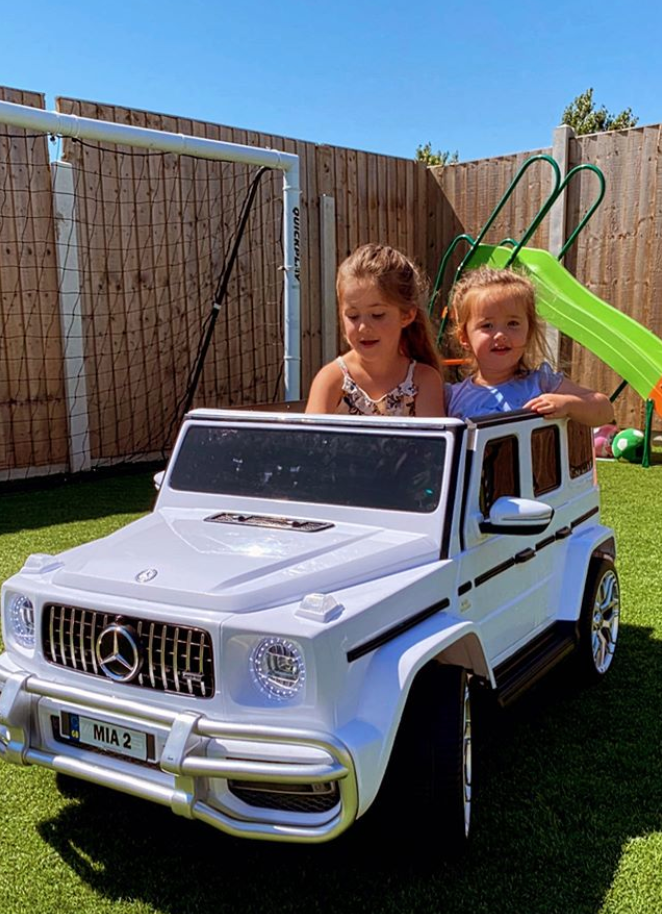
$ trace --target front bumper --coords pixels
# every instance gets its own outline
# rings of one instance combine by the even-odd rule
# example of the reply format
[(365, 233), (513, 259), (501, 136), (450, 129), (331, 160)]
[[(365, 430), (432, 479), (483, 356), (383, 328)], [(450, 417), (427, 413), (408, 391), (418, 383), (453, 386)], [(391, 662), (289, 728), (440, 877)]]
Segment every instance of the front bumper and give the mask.
[[(175, 814), (201, 820), (233, 836), (290, 842), (317, 843), (335, 838), (355, 820), (358, 807), (357, 779), (353, 759), (347, 747), (333, 736), (309, 730), (227, 723), (188, 711), (177, 712), (45, 680), (24, 671), (9, 672), (0, 668), (0, 760), (21, 765), (34, 764), (105, 786), (170, 807)], [(79, 744), (55, 744), (44, 735), (45, 723), (54, 712), (101, 715), (103, 720), (122, 726), (138, 727), (156, 735), (157, 757), (150, 767), (94, 751)], [(227, 783), (234, 781), (288, 787), (336, 783), (339, 801), (325, 814), (288, 813), (237, 802), (227, 793)]]

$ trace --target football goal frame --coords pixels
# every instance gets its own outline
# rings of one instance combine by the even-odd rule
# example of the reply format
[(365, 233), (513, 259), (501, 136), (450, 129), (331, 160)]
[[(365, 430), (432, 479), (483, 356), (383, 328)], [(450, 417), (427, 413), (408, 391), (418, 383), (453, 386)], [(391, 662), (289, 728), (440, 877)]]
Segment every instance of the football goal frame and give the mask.
[[(282, 272), (282, 385), (285, 401), (298, 401), (301, 397), (301, 322), (300, 303), (301, 239), (301, 199), (299, 157), (295, 154), (263, 147), (245, 145), (202, 137), (119, 123), (40, 109), (8, 102), (0, 101), (0, 124), (50, 136), (130, 147), (150, 152), (164, 153), (270, 169), (282, 174), (282, 263), (277, 269)], [(63, 355), (75, 368), (69, 373), (65, 367), (65, 384), (69, 409), (70, 469), (75, 471), (90, 468), (89, 448), (85, 445), (86, 432), (81, 403), (81, 380), (84, 376), (74, 351)], [(71, 281), (74, 252), (70, 238), (57, 238), (56, 249), (60, 278), (60, 296), (67, 296), (67, 283)], [(60, 199), (71, 197), (67, 174), (72, 168), (67, 162), (51, 162), (56, 197), (59, 185), (66, 185)], [(82, 333), (69, 333), (71, 340), (80, 340)], [(215, 302), (215, 308), (223, 308), (222, 302)]]

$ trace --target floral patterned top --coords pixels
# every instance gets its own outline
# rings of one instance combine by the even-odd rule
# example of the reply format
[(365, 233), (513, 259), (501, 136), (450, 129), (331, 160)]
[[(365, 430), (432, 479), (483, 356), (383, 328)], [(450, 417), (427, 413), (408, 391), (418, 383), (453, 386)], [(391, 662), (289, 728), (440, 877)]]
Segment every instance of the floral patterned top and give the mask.
[(376, 400), (371, 399), (354, 381), (342, 357), (335, 359), (343, 372), (342, 398), (336, 410), (336, 414), (365, 415), (415, 416), (415, 398), (418, 392), (418, 388), (413, 381), (413, 377), (416, 361), (411, 360), (405, 379), (395, 388)]

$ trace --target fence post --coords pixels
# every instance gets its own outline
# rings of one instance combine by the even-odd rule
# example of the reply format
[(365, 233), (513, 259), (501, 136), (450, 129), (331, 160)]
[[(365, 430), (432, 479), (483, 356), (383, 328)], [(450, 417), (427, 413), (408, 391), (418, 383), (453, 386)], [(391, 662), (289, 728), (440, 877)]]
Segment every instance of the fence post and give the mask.
[(320, 246), (321, 250), (320, 269), (322, 320), (322, 363), (326, 364), (337, 356), (337, 330), (338, 324), (336, 303), (335, 284), (337, 253), (335, 218), (335, 197), (323, 194), (320, 198)]
[[(550, 211), (549, 246), (550, 253), (556, 257), (561, 250), (566, 239), (567, 225), (567, 217), (566, 206), (567, 192), (564, 190), (559, 199), (555, 202)], [(560, 167), (561, 179), (565, 178), (569, 168), (569, 150), (570, 140), (575, 137), (574, 129), (566, 125), (560, 125), (553, 130), (552, 155)], [(558, 368), (560, 356), (560, 334), (558, 330), (550, 325), (547, 325), (546, 338), (549, 350), (554, 358), (555, 363), (554, 367)]]
[(76, 227), (73, 167), (68, 163), (52, 162), (53, 205), (56, 243), (55, 248), (58, 273), (59, 307), (63, 346), (65, 394), (66, 398), (69, 442), (69, 466), (73, 473), (91, 468), (89, 431), (88, 402), (84, 358), (84, 342), (82, 321), (77, 231)]

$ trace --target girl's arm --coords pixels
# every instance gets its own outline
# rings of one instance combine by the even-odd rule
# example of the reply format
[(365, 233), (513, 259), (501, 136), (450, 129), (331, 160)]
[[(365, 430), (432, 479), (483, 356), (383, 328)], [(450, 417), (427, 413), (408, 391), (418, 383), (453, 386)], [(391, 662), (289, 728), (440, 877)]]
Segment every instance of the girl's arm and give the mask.
[(323, 367), (317, 374), (312, 382), (305, 411), (307, 413), (334, 413), (340, 401), (342, 393), (343, 374), (339, 365), (334, 361)]
[(438, 371), (431, 366), (418, 363), (415, 368), (414, 378), (418, 391), (415, 403), (415, 416), (420, 417), (442, 417), (446, 415), (444, 389), (442, 379)]
[(550, 418), (568, 417), (588, 426), (599, 426), (611, 423), (614, 417), (612, 404), (606, 395), (581, 387), (565, 377), (555, 392), (541, 394), (526, 403), (524, 407)]

